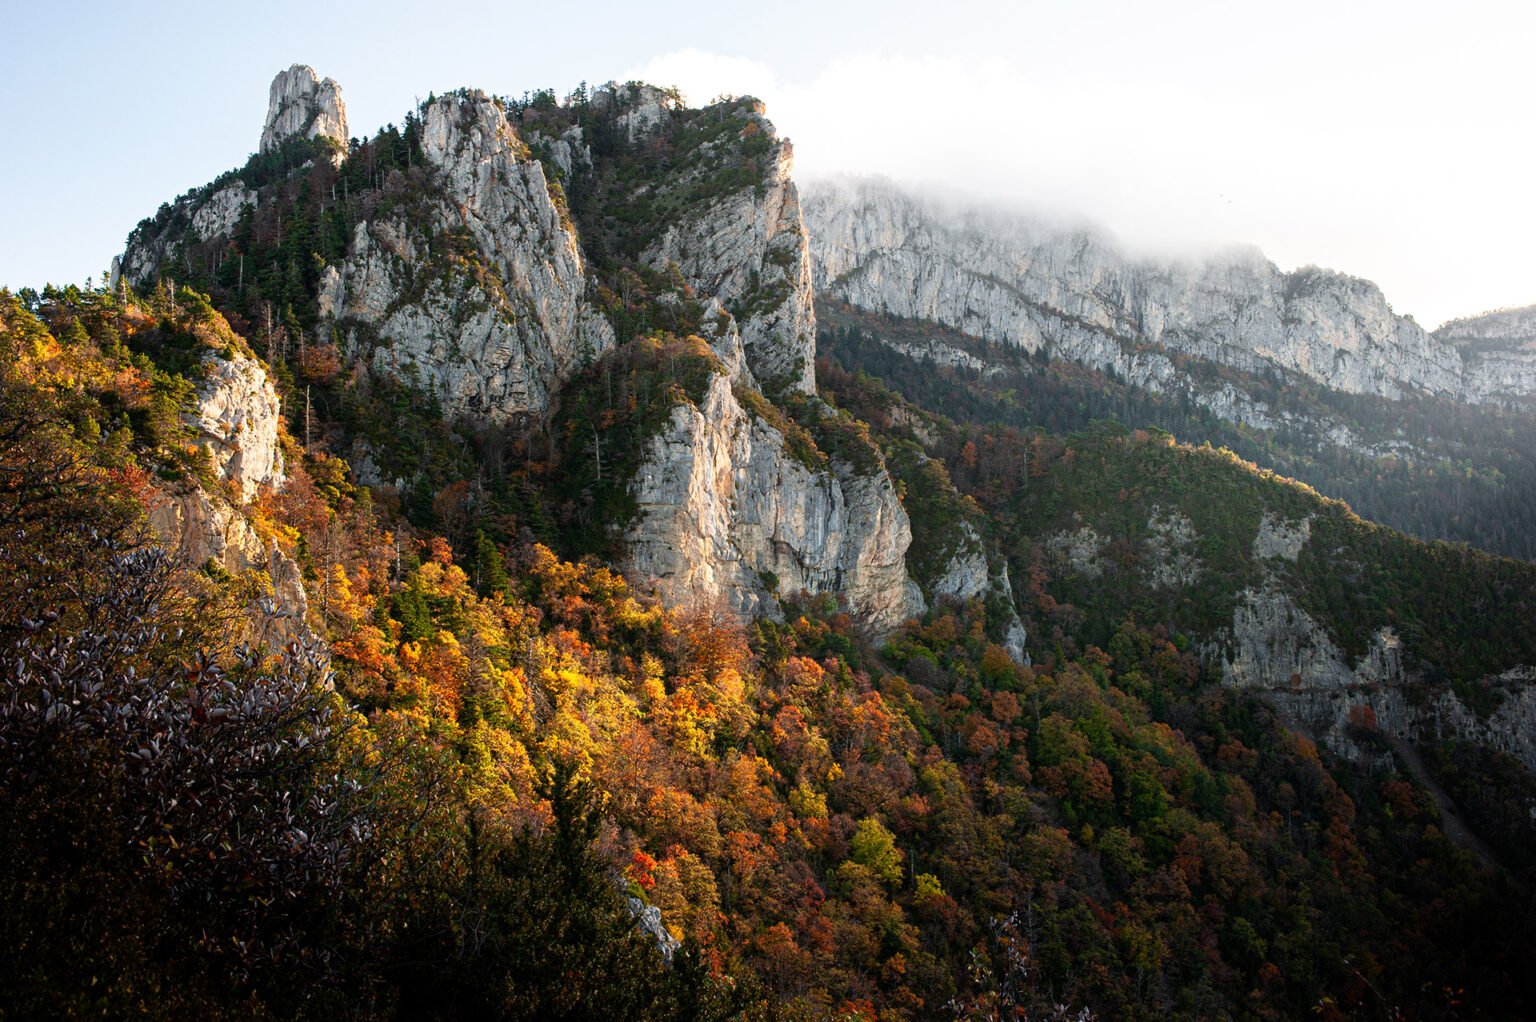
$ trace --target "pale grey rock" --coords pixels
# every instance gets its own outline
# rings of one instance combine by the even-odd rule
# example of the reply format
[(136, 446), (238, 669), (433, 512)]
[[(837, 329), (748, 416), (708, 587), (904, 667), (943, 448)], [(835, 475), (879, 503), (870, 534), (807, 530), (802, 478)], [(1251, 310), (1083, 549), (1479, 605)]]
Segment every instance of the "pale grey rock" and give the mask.
[(542, 152), (556, 168), (559, 178), (568, 180), (579, 171), (590, 168), (592, 164), (590, 147), (585, 144), (583, 130), (579, 125), (573, 125), (557, 137), (552, 138), (536, 131), (526, 135), (529, 146)]
[(1528, 397), (1536, 391), (1536, 351), (1524, 350), (1508, 351), (1492, 350), (1467, 355), (1467, 378), (1469, 392), (1493, 397), (1506, 396)]
[(659, 270), (675, 262), (690, 285), (700, 294), (717, 298), (735, 311), (749, 365), (756, 377), (771, 389), (782, 386), (808, 394), (815, 392), (814, 370), (816, 325), (812, 294), (811, 256), (797, 188), (791, 177), (793, 151), (789, 141), (777, 139), (770, 121), (758, 114), (750, 122), (775, 140), (762, 188), (741, 189), (673, 225), (641, 258)]
[(1225, 685), (1262, 691), (1289, 719), (1334, 754), (1356, 761), (1378, 757), (1350, 734), (1365, 719), (1373, 720), (1375, 729), (1390, 738), (1427, 742), (1454, 738), (1505, 751), (1536, 773), (1536, 670), (1521, 666), (1489, 680), (1506, 696), (1498, 710), (1484, 720), (1462, 702), (1449, 687), (1432, 688), (1410, 701), (1407, 690), (1423, 683), (1407, 670), (1401, 640), (1388, 627), (1378, 630), (1366, 655), (1352, 665), (1323, 627), (1284, 593), (1271, 586), (1241, 593), (1233, 617), (1230, 648), (1222, 654), (1213, 646), (1206, 655), (1219, 658)]
[(279, 489), (286, 480), (280, 444), (281, 406), (275, 389), (260, 363), (237, 351), (231, 359), (210, 352), (203, 360), (203, 378), (198, 385), (198, 405), (187, 417), (198, 433), (197, 442), (208, 451), (215, 469), (221, 477), (233, 484), (242, 502), (249, 502), (263, 485)]
[(1157, 507), (1149, 517), (1145, 567), (1148, 583), (1155, 588), (1168, 588), (1193, 585), (1198, 579), (1203, 567), (1193, 551), (1197, 535), (1191, 520), (1179, 510)]
[(974, 372), (984, 377), (998, 375), (1004, 372), (1003, 368), (988, 362), (965, 350), (937, 340), (907, 342), (881, 337), (878, 341), (886, 347), (918, 362), (931, 362), (937, 366)]
[[(258, 640), (278, 645), (309, 635), (306, 619), (308, 606), (300, 569), (274, 542), (264, 543), (243, 511), (220, 494), (208, 492), (193, 484), (153, 490), (146, 507), (149, 524), (158, 541), (186, 567), (201, 568), (212, 562), (233, 576), (252, 572), (265, 575), (272, 592), (252, 605), (251, 616)], [(230, 358), (211, 352), (205, 354), (197, 406), (185, 416), (219, 475), (242, 504), (251, 501), (262, 487), (279, 488), (287, 483), (281, 446), (281, 407), (277, 393), (261, 364), (238, 350)]]
[(1101, 555), (1109, 540), (1091, 527), (1086, 525), (1070, 531), (1064, 530), (1042, 537), (1042, 545), (1053, 557), (1058, 566), (1068, 569), (1087, 578), (1096, 578), (1104, 574), (1105, 568)]
[[(877, 181), (818, 182), (808, 190), (803, 213), (811, 234), (817, 291), (872, 311), (928, 320), (983, 338), (1114, 371), (1132, 383), (1166, 390), (1177, 380), (1177, 369), (1160, 350), (1186, 353), (1252, 372), (1289, 372), (1347, 392), (1398, 398), (1411, 390), (1475, 401), (1508, 399), (1535, 390), (1536, 355), (1488, 354), (1470, 363), (1460, 350), (1392, 310), (1375, 284), (1313, 267), (1284, 274), (1255, 250), (1236, 250), (1198, 261), (1157, 261), (1130, 257), (1094, 232), (1056, 227), (1027, 217), (930, 204)], [(1264, 410), (1230, 393), (1220, 398), (1230, 416), (1256, 425)]]
[(250, 609), (253, 628), (257, 639), (273, 647), (311, 635), (307, 625), (308, 604), (299, 566), (273, 542), (265, 546), (246, 516), (223, 498), (192, 485), (152, 490), (146, 505), (148, 523), (158, 542), (186, 568), (201, 569), (211, 562), (235, 577), (251, 572), (266, 576), (271, 594), (257, 600)]
[(759, 388), (748, 363), (740, 331), (735, 320), (717, 298), (710, 297), (706, 302), (701, 327), (701, 334), (723, 366), (732, 382), (755, 390)]
[(630, 896), (627, 900), (628, 910), (636, 922), (636, 927), (655, 941), (659, 951), (665, 961), (670, 964), (675, 954), (681, 947), (681, 942), (671, 935), (662, 921), (662, 913), (659, 907), (645, 904), (638, 898)]
[(931, 582), (927, 590), (936, 602), (948, 598), (962, 601), (996, 596), (1006, 604), (1008, 611), (1003, 647), (1016, 662), (1029, 663), (1026, 648), (1027, 634), (1013, 601), (1012, 587), (1006, 562), (1001, 558), (989, 558), (983, 538), (971, 522), (962, 520), (959, 525), (960, 537), (954, 553), (942, 574)]
[(645, 138), (662, 126), (668, 120), (670, 101), (665, 92), (651, 85), (639, 85), (625, 111), (618, 119), (618, 127), (631, 142)]
[(215, 193), (202, 203), (193, 214), (192, 223), (193, 228), (199, 238), (205, 240), (228, 235), (232, 232), (245, 208), (255, 206), (258, 201), (258, 194), (245, 186), (243, 182), (237, 181)]
[(1454, 319), (1442, 324), (1435, 332), (1436, 336), (1459, 347), (1469, 347), (1493, 345), (1507, 349), (1517, 348), (1526, 349), (1536, 347), (1536, 306), (1500, 309), (1474, 316)]
[(1014, 619), (1010, 622), (1004, 643), (1004, 648), (1015, 662), (1028, 666), (1031, 660), (1026, 647), (1027, 635), (1024, 625), (1015, 612)]
[[(367, 324), (381, 343), (349, 331), (350, 345), (377, 368), (410, 379), (439, 396), (447, 413), (491, 421), (549, 414), (551, 394), (578, 369), (615, 343), (610, 324), (586, 299), (586, 267), (570, 220), (553, 198), (541, 164), (532, 159), (498, 106), (483, 92), (437, 99), (423, 111), (422, 147), (443, 194), (432, 200), (431, 227), (424, 233), (398, 217), (358, 224), (344, 262), (321, 277), (319, 311), (341, 322)], [(467, 231), (490, 274), (465, 273), (435, 260), (433, 240), (450, 231)]]
[(991, 573), (983, 539), (971, 522), (962, 520), (957, 527), (960, 533), (954, 554), (939, 577), (931, 580), (930, 589), (935, 598), (947, 596), (963, 601), (983, 596), (990, 590), (992, 583)]
[(1261, 518), (1253, 544), (1253, 556), (1258, 560), (1279, 559), (1295, 562), (1310, 536), (1311, 516), (1296, 520), (1287, 520), (1267, 511)]
[(275, 77), (269, 90), (269, 105), (258, 151), (266, 154), (291, 137), (325, 137), (341, 143), (343, 153), (349, 140), (345, 106), (339, 85), (330, 78), (321, 80), (311, 67), (295, 64)]
[(666, 123), (677, 100), (665, 90), (643, 83), (630, 83), (623, 85), (611, 82), (595, 89), (590, 100), (594, 108), (604, 112), (616, 108), (621, 111), (617, 119), (617, 127), (630, 142), (641, 141)]
[(778, 616), (767, 576), (775, 576), (779, 593), (834, 593), (846, 599), (850, 611), (875, 634), (887, 634), (922, 607), (921, 593), (906, 576), (905, 555), (911, 539), (910, 524), (887, 474), (863, 475), (835, 461), (831, 471), (816, 471), (791, 457), (778, 430), (741, 407), (725, 374), (715, 374), (698, 408), (687, 402), (674, 406), (668, 425), (650, 441), (632, 489), (639, 511), (624, 535), (627, 571), (644, 584), (653, 584), (668, 606), (727, 606), (745, 616)]
[(1536, 392), (1536, 306), (1495, 310), (1478, 316), (1454, 320), (1442, 325), (1436, 332), (1436, 336), (1458, 348), (1463, 354), (1476, 387), (1490, 392), (1527, 394)]
[[(130, 235), (124, 252), (118, 260), (118, 277), (125, 280), (135, 288), (143, 289), (154, 282), (162, 264), (166, 262), (173, 253), (175, 244), (174, 231), (170, 230), (148, 233), (139, 228)], [(179, 199), (173, 210), (173, 216), (190, 217), (190, 202)]]

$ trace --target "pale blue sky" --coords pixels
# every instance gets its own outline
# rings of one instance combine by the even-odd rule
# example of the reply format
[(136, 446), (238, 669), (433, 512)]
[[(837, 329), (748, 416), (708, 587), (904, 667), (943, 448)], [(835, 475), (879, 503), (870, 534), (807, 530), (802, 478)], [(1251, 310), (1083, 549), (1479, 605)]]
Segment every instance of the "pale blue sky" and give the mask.
[(837, 3), (785, 0), (757, 5), (692, 3), (472, 4), (448, 14), (419, 3), (75, 4), (65, 10), (4, 0), (7, 53), (0, 75), (9, 124), (0, 173), (0, 285), (77, 281), (106, 267), (134, 223), (177, 194), (241, 163), (257, 144), (271, 75), (295, 61), (341, 83), (354, 136), (400, 118), (417, 97), (467, 84), (505, 94), (641, 75), (679, 86), (696, 102), (722, 91), (759, 93), (782, 131), (794, 137), (802, 174), (862, 171), (946, 187), (1004, 204), (1076, 211), (1137, 247), (1193, 252), (1224, 243), (1256, 243), (1285, 268), (1312, 261), (1379, 281), (1396, 307), (1428, 324), (1488, 307), (1536, 303), (1536, 219), (1528, 106), (1536, 83), (1536, 5), (1513, 3), (1322, 2), (1030, 3)]

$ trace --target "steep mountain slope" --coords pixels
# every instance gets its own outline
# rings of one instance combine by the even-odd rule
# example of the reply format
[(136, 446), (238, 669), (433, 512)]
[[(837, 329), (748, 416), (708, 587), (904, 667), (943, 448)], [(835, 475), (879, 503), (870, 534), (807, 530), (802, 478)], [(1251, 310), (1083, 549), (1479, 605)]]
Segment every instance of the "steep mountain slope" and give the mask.
[[(839, 403), (868, 418), (887, 448), (914, 444), (947, 464), (956, 482), (979, 503), (999, 533), (1035, 633), (1107, 646), (1123, 620), (1157, 622), (1205, 644), (1210, 663), (1228, 684), (1260, 686), (1321, 741), (1348, 755), (1348, 692), (1367, 704), (1384, 692), (1391, 705), (1375, 707), (1383, 728), (1400, 737), (1436, 740), (1451, 733), (1512, 753), (1536, 773), (1536, 727), (1527, 678), (1536, 648), (1520, 623), (1536, 610), (1536, 566), (1448, 544), (1427, 544), (1362, 520), (1343, 503), (1242, 460), (1226, 449), (1180, 445), (1166, 433), (1151, 434), (1105, 421), (1063, 438), (983, 423), (960, 426), (912, 406), (871, 379), (827, 363), (822, 384)], [(1429, 693), (1455, 683), (1454, 706), (1435, 703)], [(1413, 708), (1401, 702), (1408, 690), (1415, 691)]]
[[(824, 358), (814, 388), (809, 246), (783, 142), (750, 99), (687, 110), (675, 94), (636, 84), (511, 100), (468, 91), (438, 98), (342, 154), (325, 126), (340, 92), (301, 67), (280, 75), (262, 153), (139, 227), (114, 288), (0, 294), (0, 660), (15, 665), (0, 703), (0, 847), (0, 1012), (439, 1019), (505, 1017), (952, 1019), (958, 1017), (1250, 1018), (1528, 1016), (1531, 850), (1531, 565), (1409, 540), (1228, 454), (1101, 422), (1064, 437), (986, 420), (1021, 397), (989, 345), (890, 320), (880, 339), (848, 333), (859, 312), (827, 307), (833, 353), (922, 349), (921, 396), (971, 404), (971, 421), (954, 422)], [(182, 564), (121, 540), (168, 499), (192, 510), (158, 525)], [(261, 634), (286, 578), (301, 587), (290, 634)], [(1190, 374), (1239, 396), (1266, 373)], [(94, 909), (59, 928), (60, 898)]]
[(1499, 352), (1496, 369), (1489, 354), (1458, 350), (1391, 309), (1378, 288), (1366, 281), (1311, 267), (1284, 274), (1255, 251), (1237, 251), (1192, 264), (1131, 259), (1089, 231), (1066, 231), (1024, 217), (928, 204), (879, 181), (855, 180), (818, 184), (805, 203), (814, 245), (817, 291), (872, 311), (933, 321), (975, 336), (1117, 372), (1135, 382), (1165, 387), (1176, 374), (1169, 353), (1185, 353), (1248, 372), (1279, 371), (1347, 392), (1395, 398), (1412, 391), (1476, 402), (1517, 400), (1536, 390), (1536, 364), (1511, 351)]
[[(569, 482), (565, 499), (627, 509), (586, 533), (588, 548), (611, 554), (673, 602), (776, 614), (779, 593), (838, 593), (876, 633), (887, 633), (923, 605), (919, 589), (905, 579), (908, 519), (880, 460), (816, 450), (797, 459), (784, 417), (771, 402), (797, 401), (807, 422), (827, 418), (811, 391), (815, 332), (809, 252), (791, 172), (792, 152), (752, 100), (689, 111), (650, 86), (609, 86), (560, 105), (544, 93), (519, 104), (475, 91), (430, 98), (404, 124), (331, 161), (340, 91), (299, 67), (275, 81), (262, 150), (247, 167), (181, 198), (135, 230), (120, 265), (136, 286), (169, 275), (210, 289), (219, 303), (252, 323), (279, 361), (296, 354), (301, 375), (327, 386), (326, 406), (348, 405), (369, 388), (358, 369), (423, 393), (452, 421), (481, 436), (500, 430), (541, 433)], [(616, 407), (607, 384), (602, 406), (562, 392), (609, 351), (659, 333), (675, 339), (700, 338), (724, 378), (700, 389), (644, 386), (645, 411)], [(421, 467), (402, 464), (381, 437), (351, 452), (372, 478), (421, 485)], [(617, 415), (647, 431), (616, 443), (631, 455), (619, 466), (601, 434)], [(622, 488), (616, 504), (595, 491)]]
[[(0, 408), (0, 554), (5, 560), (0, 656), (19, 664), (0, 703), (0, 770), (15, 798), (0, 801), (1, 1003), (8, 1011), (251, 1017), (532, 1017), (603, 1009), (642, 1018), (955, 1018), (1078, 1004), (1108, 1018), (1307, 1017), (1324, 1000), (1344, 1015), (1403, 1009), (1432, 1015), (1451, 1002), (1505, 1018), (1528, 1013), (1520, 901), (1441, 835), (1433, 794), (1389, 771), (1335, 770), (1249, 690), (1226, 686), (1176, 631), (1122, 621), (1104, 647), (1082, 645), (1114, 600), (1046, 613), (1036, 668), (1018, 665), (989, 639), (991, 601), (941, 605), (875, 651), (828, 598), (794, 602), (785, 622), (667, 611), (600, 565), (562, 561), (539, 544), (471, 545), (468, 558), (390, 513), (389, 492), (353, 488), (337, 458), (282, 437), (284, 485), (250, 507), (292, 551), (311, 589), (310, 624), (329, 641), (333, 678), (313, 652), (257, 657), (226, 649), (243, 592), (238, 580), (102, 541), (99, 526), (139, 504), (130, 466), (219, 488), (192, 447), (194, 415), (133, 416), (140, 372), (168, 388), (203, 355), (183, 337), (205, 313), (192, 292), (159, 289), (144, 302), (101, 291), (0, 295)], [(951, 462), (980, 503), (945, 497), (945, 470), (910, 437), (949, 435), (944, 422), (888, 399), (871, 416), (935, 563), (945, 536), (1016, 521), (992, 502), (1019, 489), (991, 447)], [(1457, 748), (1457, 792), (1480, 785), (1486, 817), (1524, 813), (1501, 759), (1469, 759)], [(1227, 459), (1195, 454), (1204, 501), (1188, 517), (1224, 539), (1218, 510), (1246, 476)], [(1103, 509), (1105, 474), (1089, 448), (1038, 464), (1079, 468), (1051, 497)], [(1172, 512), (1158, 514), (1157, 585), (1186, 573), (1185, 529)], [(1323, 512), (1310, 531), (1273, 527), (1255, 557), (1307, 552), (1335, 523)], [(619, 901), (614, 877), (674, 949), (670, 969)], [(865, 391), (828, 373), (829, 394), (851, 409)], [(93, 908), (52, 927), (61, 897)], [(1106, 583), (1140, 600), (1139, 572)], [(724, 379), (702, 342), (692, 365)], [(118, 399), (128, 398), (130, 436), (118, 432)], [(679, 349), (678, 385), (695, 383)], [(82, 966), (103, 979), (82, 989)]]
[[(1313, 268), (1282, 274), (1254, 252), (1215, 257), (1198, 264), (1130, 259), (1091, 231), (1071, 231), (1027, 218), (920, 200), (878, 182), (844, 182), (815, 186), (805, 208), (813, 226), (824, 321), (836, 329), (822, 343), (855, 344), (857, 364), (941, 399), (926, 365), (953, 381), (948, 415), (1073, 431), (1100, 417), (1171, 430), (1183, 440), (1212, 442), (1348, 501), (1367, 516), (1429, 539), (1453, 539), (1522, 558), (1536, 556), (1530, 509), (1536, 489), (1528, 395), (1532, 380), (1521, 309), (1446, 325), (1433, 335), (1392, 311), (1374, 285)], [(989, 396), (972, 410), (966, 391)]]
[[(1113, 373), (980, 340), (921, 320), (899, 320), (825, 300), (820, 307), (820, 351), (844, 364), (873, 374), (917, 404), (962, 423), (992, 424), (1064, 434), (1083, 432), (1108, 419), (1133, 427), (1168, 431), (1184, 442), (1230, 448), (1242, 457), (1348, 502), (1361, 516), (1423, 538), (1462, 542), (1505, 556), (1536, 559), (1536, 417), (1517, 409), (1408, 396), (1397, 400), (1347, 394), (1313, 384), (1246, 373), (1191, 358), (1178, 359), (1179, 377), (1166, 390), (1136, 385)], [(1257, 426), (1240, 417), (1262, 407), (1264, 416)]]

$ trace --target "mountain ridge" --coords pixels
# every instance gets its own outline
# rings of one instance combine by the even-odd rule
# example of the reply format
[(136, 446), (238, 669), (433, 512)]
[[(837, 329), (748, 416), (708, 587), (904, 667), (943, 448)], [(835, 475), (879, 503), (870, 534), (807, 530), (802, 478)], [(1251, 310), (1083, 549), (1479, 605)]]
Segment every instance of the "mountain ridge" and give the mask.
[[(1519, 401), (1536, 390), (1536, 368), (1515, 352), (1468, 358), (1411, 319), (1394, 313), (1377, 286), (1366, 280), (1310, 266), (1283, 274), (1254, 248), (1233, 249), (1197, 260), (1168, 262), (1146, 257), (1129, 257), (1094, 230), (1058, 228), (1021, 214), (1003, 215), (960, 204), (950, 226), (939, 223), (934, 205), (878, 178), (815, 182), (806, 203), (816, 248), (818, 291), (870, 310), (932, 320), (982, 338), (1035, 350), (1049, 345), (1059, 356), (1166, 384), (1173, 372), (1157, 349), (1184, 352), (1249, 371), (1272, 369), (1296, 374), (1347, 392), (1399, 397), (1408, 389), (1478, 401)], [(1155, 347), (1136, 358), (1138, 345)]]

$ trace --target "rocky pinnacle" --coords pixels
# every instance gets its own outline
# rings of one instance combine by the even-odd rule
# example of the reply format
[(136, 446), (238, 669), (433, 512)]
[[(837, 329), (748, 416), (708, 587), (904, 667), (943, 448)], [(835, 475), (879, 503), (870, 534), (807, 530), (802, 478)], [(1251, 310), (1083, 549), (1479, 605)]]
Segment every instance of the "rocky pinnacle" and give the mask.
[(313, 69), (304, 65), (295, 64), (275, 77), (270, 88), (269, 106), (260, 142), (259, 153), (269, 152), (289, 138), (296, 136), (311, 138), (323, 136), (345, 143), (349, 139), (345, 107), (339, 85), (330, 78), (321, 80)]

